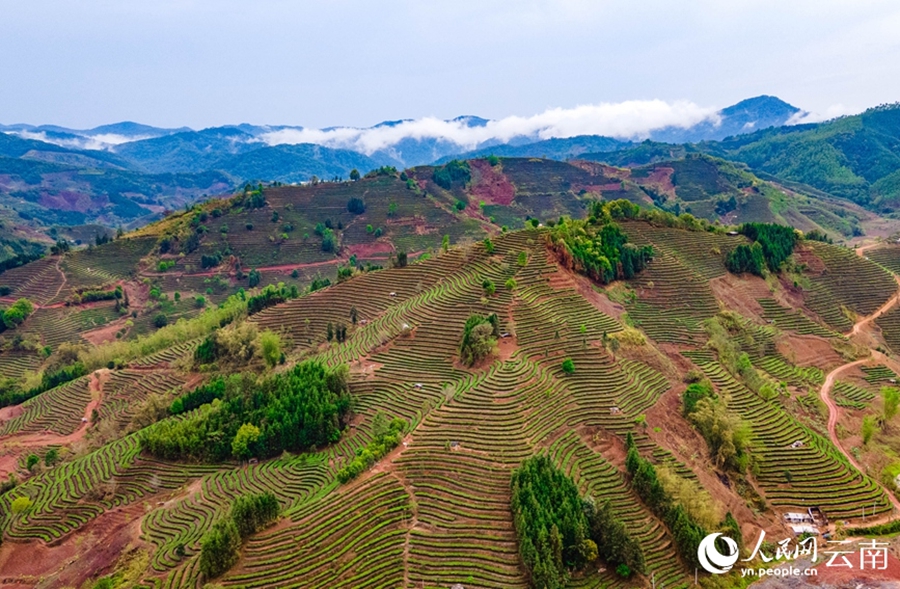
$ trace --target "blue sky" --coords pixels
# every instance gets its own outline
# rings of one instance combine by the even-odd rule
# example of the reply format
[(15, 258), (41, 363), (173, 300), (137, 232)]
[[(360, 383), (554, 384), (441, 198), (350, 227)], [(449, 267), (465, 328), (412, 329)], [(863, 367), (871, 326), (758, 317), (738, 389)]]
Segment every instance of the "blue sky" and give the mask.
[(900, 98), (900, 3), (885, 1), (782, 0), (612, 1), (381, 1), (332, 0), (320, 2), (258, 0), (248, 1), (0, 1), (4, 27), (0, 37), (1, 123), (48, 123), (83, 128), (127, 119), (155, 125), (203, 127), (231, 123), (368, 126), (383, 120), (473, 114), (490, 118), (535, 116), (550, 109), (623, 102), (659, 100), (704, 109), (719, 108), (754, 95), (773, 94), (822, 117), (849, 112)]

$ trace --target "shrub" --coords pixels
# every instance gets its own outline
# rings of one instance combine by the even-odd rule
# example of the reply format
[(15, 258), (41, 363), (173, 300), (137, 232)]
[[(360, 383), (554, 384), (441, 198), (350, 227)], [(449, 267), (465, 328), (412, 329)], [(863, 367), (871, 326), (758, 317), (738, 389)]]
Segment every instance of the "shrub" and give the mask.
[(269, 330), (267, 330), (260, 334), (260, 345), (263, 359), (269, 367), (274, 367), (279, 361), (281, 357), (281, 339), (279, 335)]
[(32, 503), (31, 499), (25, 496), (21, 496), (12, 501), (11, 505), (11, 509), (14, 514), (18, 514), (22, 513), (26, 511), (31, 507)]
[(56, 464), (59, 460), (59, 452), (57, 448), (51, 448), (45, 453), (44, 460), (46, 466), (52, 466)]
[(575, 371), (575, 366), (573, 360), (568, 358), (563, 361), (561, 366), (564, 373), (567, 374), (573, 374)]
[(251, 269), (248, 275), (248, 286), (251, 288), (258, 286), (261, 280), (261, 275), (259, 271), (255, 269)]
[(399, 444), (408, 425), (405, 419), (396, 418), (388, 422), (386, 414), (377, 413), (373, 420), (373, 438), (365, 448), (357, 450), (357, 455), (348, 464), (338, 471), (337, 476), (338, 480), (344, 483), (356, 477), (372, 465)]

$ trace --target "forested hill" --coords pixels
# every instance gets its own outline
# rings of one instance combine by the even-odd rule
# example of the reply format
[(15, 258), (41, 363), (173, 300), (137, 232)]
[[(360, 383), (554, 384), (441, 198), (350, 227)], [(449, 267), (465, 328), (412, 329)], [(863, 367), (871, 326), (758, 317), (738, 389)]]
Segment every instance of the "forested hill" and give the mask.
[(785, 179), (804, 183), (831, 194), (846, 198), (877, 211), (888, 212), (900, 210), (900, 103), (870, 109), (859, 115), (844, 117), (821, 124), (770, 129), (747, 135), (741, 135), (718, 142), (705, 142), (698, 145), (699, 149), (718, 156), (746, 163), (753, 169)]

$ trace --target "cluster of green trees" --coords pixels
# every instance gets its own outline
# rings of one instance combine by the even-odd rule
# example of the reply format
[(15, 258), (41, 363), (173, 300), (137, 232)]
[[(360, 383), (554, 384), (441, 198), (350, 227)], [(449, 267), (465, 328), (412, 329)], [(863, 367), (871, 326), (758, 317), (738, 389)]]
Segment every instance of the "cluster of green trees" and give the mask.
[(143, 431), (140, 440), (143, 449), (159, 458), (218, 462), (234, 456), (234, 440), (243, 426), (249, 424), (257, 429), (257, 435), (249, 438), (246, 428), (242, 436), (247, 456), (263, 458), (277, 455), (284, 451), (302, 451), (338, 441), (350, 406), (348, 383), (349, 369), (344, 365), (331, 369), (316, 361), (307, 361), (294, 366), (291, 370), (258, 380), (255, 375), (245, 373), (216, 378), (184, 397), (181, 406), (182, 412), (203, 398), (213, 397), (212, 401), (180, 419), (169, 419)]
[(2, 239), (0, 244), (7, 245), (16, 242), (20, 242), (27, 245), (35, 250), (29, 253), (23, 253), (15, 255), (0, 261), (0, 274), (9, 269), (21, 266), (44, 257), (44, 245), (35, 243), (34, 244), (21, 240), (12, 240)]
[(217, 251), (212, 254), (205, 254), (201, 255), (201, 266), (203, 269), (212, 268), (217, 266), (222, 263), (223, 255), (221, 251)]
[(326, 252), (334, 252), (337, 246), (337, 239), (333, 229), (329, 226), (331, 225), (330, 220), (324, 224), (319, 222), (315, 227), (314, 233), (322, 238), (322, 242), (321, 249)]
[(596, 544), (599, 557), (608, 563), (615, 566), (618, 573), (624, 577), (630, 576), (633, 572), (646, 573), (645, 556), (639, 542), (633, 537), (624, 523), (614, 514), (611, 501), (607, 499), (597, 508), (592, 501), (585, 502), (586, 513), (590, 527), (591, 538)]
[(628, 238), (615, 219), (637, 219), (641, 208), (625, 200), (618, 200), (605, 203), (596, 202), (592, 205), (591, 214), (586, 220), (561, 219), (552, 226), (548, 238), (551, 247), (564, 266), (587, 275), (597, 281), (606, 284), (616, 279), (630, 279), (642, 270), (652, 259), (654, 254), (652, 246), (638, 246), (628, 243)]
[[(777, 273), (784, 262), (792, 253), (799, 239), (797, 232), (791, 227), (768, 223), (745, 223), (739, 227), (739, 232), (751, 240), (752, 244), (741, 244), (736, 247), (726, 256), (725, 263), (726, 267), (730, 272), (738, 274), (748, 272), (758, 276), (764, 276), (766, 269)], [(819, 231), (812, 231), (809, 239), (818, 239), (824, 241), (829, 238)]]
[(726, 268), (734, 274), (749, 273), (759, 276), (763, 276), (765, 272), (766, 263), (761, 245), (755, 241), (753, 244), (739, 244), (726, 256), (725, 263)]
[(337, 477), (340, 482), (345, 483), (354, 478), (373, 465), (386, 454), (399, 444), (408, 426), (407, 421), (401, 418), (395, 418), (391, 420), (383, 413), (379, 412), (374, 416), (372, 429), (373, 439), (363, 448), (358, 448), (355, 457), (346, 465), (338, 471)]
[(229, 515), (215, 523), (210, 531), (205, 534), (201, 540), (201, 550), (199, 562), (201, 572), (208, 578), (214, 578), (224, 573), (237, 562), (242, 541), (252, 534), (268, 526), (279, 518), (280, 506), (274, 494), (269, 491), (259, 494), (244, 495), (237, 498), (233, 504)]
[(288, 286), (281, 283), (277, 285), (269, 285), (264, 288), (256, 295), (247, 297), (247, 308), (248, 314), (252, 315), (261, 311), (264, 309), (298, 297), (300, 293), (296, 285)]
[(467, 184), (471, 178), (471, 172), (468, 162), (459, 160), (453, 160), (442, 166), (435, 167), (432, 178), (435, 183), (445, 189), (450, 190), (454, 185), (463, 186)]
[(77, 294), (79, 302), (84, 303), (109, 300), (120, 300), (125, 296), (121, 285), (117, 285), (113, 290), (88, 290), (80, 292)]
[(566, 586), (570, 570), (578, 569), (597, 558), (598, 550), (596, 543), (590, 537), (589, 524), (581, 498), (572, 479), (555, 467), (548, 456), (540, 455), (525, 460), (518, 469), (513, 471), (511, 483), (512, 494), (511, 505), (514, 522), (518, 538), (520, 555), (530, 575), (532, 588), (541, 589), (560, 589)]
[(697, 557), (697, 548), (701, 540), (707, 535), (707, 531), (679, 504), (673, 500), (658, 478), (656, 468), (651, 462), (640, 455), (630, 431), (626, 439), (627, 454), (626, 459), (626, 467), (632, 478), (632, 487), (645, 503), (667, 526), (672, 534), (677, 552), (691, 568), (700, 567)]
[(462, 362), (470, 366), (491, 354), (497, 342), (499, 335), (499, 319), (495, 313), (488, 316), (472, 315), (466, 321), (460, 347), (460, 358)]
[(0, 407), (19, 404), (50, 389), (85, 375), (89, 372), (83, 362), (77, 361), (70, 364), (46, 370), (41, 376), (39, 384), (23, 390), (18, 382), (12, 379), (4, 380), (0, 386)]
[(330, 343), (333, 339), (339, 343), (346, 341), (347, 335), (347, 327), (344, 323), (333, 324), (332, 322), (328, 322), (326, 329), (326, 338)]
[(684, 416), (694, 425), (707, 442), (710, 454), (717, 466), (741, 473), (745, 472), (750, 463), (749, 440), (751, 436), (750, 428), (746, 423), (728, 411), (722, 399), (715, 395), (711, 385), (706, 381), (691, 383), (682, 394)]
[(10, 307), (2, 311), (2, 327), (1, 332), (7, 329), (13, 329), (25, 321), (34, 311), (34, 305), (26, 298), (20, 298), (13, 303)]

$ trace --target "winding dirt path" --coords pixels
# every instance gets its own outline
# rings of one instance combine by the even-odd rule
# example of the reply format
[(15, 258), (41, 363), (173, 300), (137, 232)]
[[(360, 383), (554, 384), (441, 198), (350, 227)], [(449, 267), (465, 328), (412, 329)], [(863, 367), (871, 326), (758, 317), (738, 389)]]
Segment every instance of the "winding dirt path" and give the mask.
[[(827, 429), (829, 437), (834, 445), (861, 474), (864, 470), (851, 454), (842, 445), (836, 433), (836, 426), (840, 413), (840, 409), (831, 397), (831, 392), (838, 376), (845, 371), (873, 360), (878, 360), (888, 364), (894, 364), (885, 355), (875, 350), (871, 350), (871, 356), (843, 364), (835, 368), (827, 374), (824, 382), (819, 391), (820, 398), (829, 410)], [(873, 313), (857, 320), (847, 337), (852, 338), (859, 335), (875, 320), (900, 302), (900, 277), (894, 275), (893, 277), (898, 286), (897, 292), (887, 301)], [(876, 481), (883, 489), (893, 505), (895, 512), (900, 514), (900, 503), (895, 494), (883, 486), (880, 481)], [(876, 243), (861, 247), (856, 250), (858, 256), (863, 256), (864, 251), (881, 244)], [(894, 515), (890, 514), (888, 519)]]
[(866, 326), (889, 310), (900, 301), (900, 276), (894, 275), (893, 277), (898, 286), (898, 291), (886, 302), (873, 313), (857, 321), (854, 325), (848, 336), (852, 337), (859, 334), (861, 329)]

